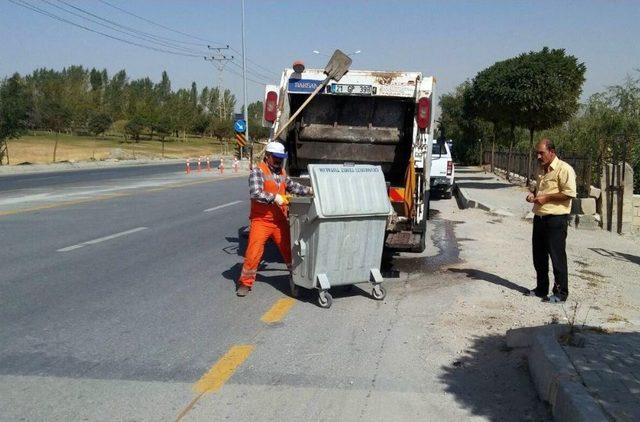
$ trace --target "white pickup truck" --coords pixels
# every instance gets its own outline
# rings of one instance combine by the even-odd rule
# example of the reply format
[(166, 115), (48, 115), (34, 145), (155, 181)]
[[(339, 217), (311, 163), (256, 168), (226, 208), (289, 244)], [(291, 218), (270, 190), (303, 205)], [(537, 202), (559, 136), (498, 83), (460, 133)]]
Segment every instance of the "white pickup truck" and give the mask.
[(438, 141), (434, 140), (432, 145), (431, 166), (430, 174), (432, 179), (430, 179), (432, 194), (440, 194), (449, 200), (452, 196), (453, 187), (455, 179), (455, 169), (451, 153), (450, 141)]

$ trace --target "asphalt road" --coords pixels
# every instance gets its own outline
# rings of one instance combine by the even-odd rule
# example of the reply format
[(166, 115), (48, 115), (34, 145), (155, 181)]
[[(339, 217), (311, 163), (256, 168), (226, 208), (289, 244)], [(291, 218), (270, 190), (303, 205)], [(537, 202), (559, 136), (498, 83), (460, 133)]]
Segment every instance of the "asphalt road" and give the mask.
[[(135, 177), (148, 177), (170, 173), (184, 171), (185, 167), (185, 163), (172, 163), (168, 164), (156, 164), (125, 166), (118, 166), (95, 169), (85, 169), (69, 171), (57, 171), (27, 174), (5, 175), (0, 175), (0, 193), (22, 189), (39, 188), (54, 186), (58, 188), (67, 185), (73, 185), (122, 179), (127, 179)], [(216, 161), (211, 164), (212, 167), (217, 168), (219, 161)], [(195, 168), (195, 163), (191, 165)]]
[[(84, 193), (83, 201), (43, 200), (25, 209), (16, 198), (32, 196), (34, 187), (14, 193), (14, 201), (0, 222), (0, 420), (170, 420), (181, 414), (185, 420), (451, 420), (484, 419), (518, 420), (523, 414), (537, 419), (538, 411), (530, 403), (534, 396), (526, 372), (508, 373), (515, 385), (492, 404), (492, 386), (478, 387), (456, 373), (457, 346), (443, 342), (438, 318), (470, 285), (469, 279), (438, 269), (457, 261), (455, 232), (446, 215), (456, 208), (454, 201), (441, 201), (431, 206), (437, 215), (428, 229), (433, 242), (425, 256), (396, 258), (391, 265), (401, 271), (398, 278), (386, 280), (388, 295), (384, 301), (373, 301), (365, 284), (350, 291), (335, 290), (332, 309), (319, 309), (312, 292), (295, 301), (289, 297), (286, 273), (273, 247), (268, 248), (254, 291), (244, 299), (233, 294), (246, 241), (239, 234), (248, 223), (247, 176), (168, 173), (152, 177), (159, 185), (141, 183), (138, 175), (77, 185)], [(55, 197), (58, 189), (68, 195), (68, 186), (51, 186), (48, 199)], [(117, 194), (104, 197), (104, 185)]]

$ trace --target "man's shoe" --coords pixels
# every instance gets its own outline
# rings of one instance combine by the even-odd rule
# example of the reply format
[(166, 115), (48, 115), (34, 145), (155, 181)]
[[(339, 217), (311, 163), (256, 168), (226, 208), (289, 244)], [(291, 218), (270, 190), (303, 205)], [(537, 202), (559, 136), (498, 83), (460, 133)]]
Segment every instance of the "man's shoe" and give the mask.
[(247, 295), (250, 292), (251, 288), (245, 285), (241, 284), (237, 287), (236, 294), (239, 297), (243, 297)]
[(556, 303), (563, 303), (567, 300), (566, 299), (565, 297), (564, 299), (554, 294), (548, 297), (543, 298), (542, 300), (543, 302)]
[(544, 298), (547, 296), (544, 294), (539, 293), (536, 289), (532, 289), (525, 293), (525, 296), (535, 297)]

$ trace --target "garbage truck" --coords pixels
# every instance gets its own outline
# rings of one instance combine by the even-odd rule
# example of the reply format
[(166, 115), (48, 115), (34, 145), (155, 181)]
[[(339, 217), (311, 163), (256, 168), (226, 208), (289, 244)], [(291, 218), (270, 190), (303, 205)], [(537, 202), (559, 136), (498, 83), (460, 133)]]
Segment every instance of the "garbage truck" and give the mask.
[[(434, 77), (424, 77), (421, 72), (350, 70), (338, 80), (330, 80), (278, 137), (289, 153), (286, 165), (289, 176), (303, 180), (308, 177), (308, 164), (365, 164), (381, 166), (392, 211), (387, 219), (384, 246), (386, 250), (420, 252), (425, 249), (430, 187), (430, 171), (433, 136)], [(326, 75), (322, 69), (304, 69), (301, 65), (283, 70), (280, 85), (266, 85), (263, 107), (263, 126), (271, 128), (272, 135), (279, 132), (279, 125), (285, 125), (316, 88), (323, 83)]]

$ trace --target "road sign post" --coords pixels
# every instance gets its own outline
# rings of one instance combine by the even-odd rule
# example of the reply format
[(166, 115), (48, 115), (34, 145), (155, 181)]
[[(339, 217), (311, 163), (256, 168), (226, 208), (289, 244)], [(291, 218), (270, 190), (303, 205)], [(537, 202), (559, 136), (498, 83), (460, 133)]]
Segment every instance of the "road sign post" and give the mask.
[(246, 145), (246, 139), (247, 124), (245, 119), (244, 119), (242, 114), (235, 114), (234, 129), (236, 137), (236, 141), (239, 146), (240, 157), (238, 158), (242, 159), (243, 153), (243, 149)]

